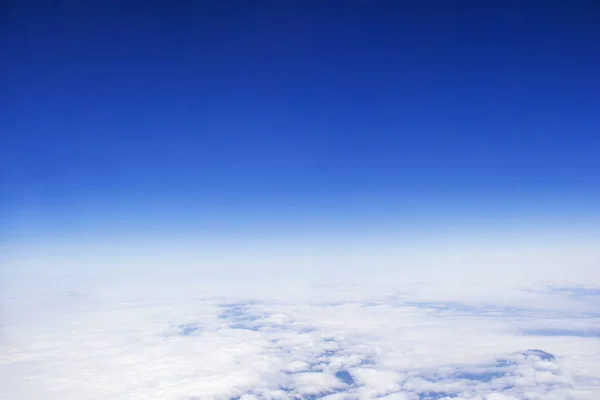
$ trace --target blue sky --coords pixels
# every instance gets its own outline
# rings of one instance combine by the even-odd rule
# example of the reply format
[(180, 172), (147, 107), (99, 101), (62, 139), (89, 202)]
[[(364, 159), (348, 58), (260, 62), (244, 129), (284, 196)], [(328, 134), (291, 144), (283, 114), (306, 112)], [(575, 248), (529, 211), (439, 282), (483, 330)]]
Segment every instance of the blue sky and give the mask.
[(535, 5), (531, 2), (395, 2), (379, 1), (229, 2), (118, 2), (41, 4), (33, 8), (14, 2), (5, 15), (5, 49), (2, 132), (3, 216), (9, 237), (36, 238), (126, 235), (165, 237), (173, 234), (252, 235), (324, 231), (332, 233), (430, 231), (465, 227), (500, 230), (515, 224), (528, 229), (588, 225), (600, 215), (600, 74), (598, 4), (587, 2)]

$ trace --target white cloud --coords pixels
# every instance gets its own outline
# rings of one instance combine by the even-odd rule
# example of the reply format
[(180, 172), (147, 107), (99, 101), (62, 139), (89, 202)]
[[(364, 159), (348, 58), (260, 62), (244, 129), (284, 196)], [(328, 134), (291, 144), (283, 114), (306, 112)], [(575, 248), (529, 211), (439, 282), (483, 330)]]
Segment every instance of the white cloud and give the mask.
[[(576, 327), (581, 332), (598, 326), (599, 315), (546, 307), (537, 308), (525, 303), (518, 310), (488, 302), (482, 305), (467, 295), (448, 303), (404, 287), (322, 286), (303, 298), (258, 296), (253, 302), (245, 297), (215, 297), (183, 294), (173, 295), (137, 292), (130, 295), (61, 293), (5, 299), (4, 305), (11, 309), (3, 322), (0, 373), (4, 382), (0, 387), (0, 398), (15, 400), (37, 398), (69, 400), (102, 399), (201, 399), (288, 400), (297, 398), (414, 400), (432, 398), (503, 400), (512, 399), (597, 399), (600, 394), (600, 350), (597, 337), (538, 335), (526, 332), (536, 327)], [(573, 292), (539, 288), (539, 292), (568, 299)], [(597, 302), (591, 295), (580, 301)]]
[(322, 372), (303, 372), (294, 375), (293, 383), (295, 391), (296, 392), (301, 395), (313, 395), (324, 394), (339, 389), (343, 388), (347, 385), (337, 379), (333, 374)]
[[(326, 243), (321, 249), (304, 251), (218, 248), (203, 258), (192, 252), (175, 252), (156, 260), (150, 252), (145, 259), (149, 266), (124, 252), (98, 258), (49, 249), (38, 254), (25, 252), (10, 259), (14, 269), (5, 274), (0, 326), (0, 398), (15, 400), (33, 399), (190, 400), (290, 400), (320, 398), (331, 400), (372, 399), (403, 400), (449, 399), (458, 400), (597, 400), (600, 396), (600, 349), (598, 345), (600, 292), (597, 268), (598, 250), (591, 247), (556, 248), (540, 247), (468, 251), (440, 246), (398, 250), (368, 245), (356, 250), (343, 245), (331, 251)], [(114, 265), (106, 274), (99, 266), (80, 281), (74, 272), (87, 260)], [(56, 271), (36, 275), (45, 265)]]
[(399, 393), (395, 393), (382, 397), (380, 397), (380, 399), (385, 400), (408, 400), (408, 399), (405, 394)]

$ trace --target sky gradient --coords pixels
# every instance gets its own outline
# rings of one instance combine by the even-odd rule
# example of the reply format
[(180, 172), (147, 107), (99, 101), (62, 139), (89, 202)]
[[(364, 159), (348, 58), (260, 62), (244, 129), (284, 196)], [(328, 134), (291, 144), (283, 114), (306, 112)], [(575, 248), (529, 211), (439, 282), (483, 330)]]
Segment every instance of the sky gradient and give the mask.
[(124, 236), (191, 234), (208, 236), (271, 235), (325, 232), (340, 235), (364, 232), (400, 233), (460, 229), (547, 229), (596, 225), (600, 211), (600, 76), (598, 6), (592, 2), (540, 6), (525, 2), (425, 2), (350, 1), (181, 3), (132, 1), (117, 4), (64, 2), (30, 7), (14, 1), (4, 12), (5, 84), (2, 129), (3, 217), (9, 238)]

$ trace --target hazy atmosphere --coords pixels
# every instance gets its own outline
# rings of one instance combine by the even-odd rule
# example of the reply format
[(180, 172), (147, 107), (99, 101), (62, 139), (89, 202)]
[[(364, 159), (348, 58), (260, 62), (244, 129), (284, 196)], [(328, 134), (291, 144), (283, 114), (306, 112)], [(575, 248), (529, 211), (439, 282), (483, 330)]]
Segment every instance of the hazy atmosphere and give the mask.
[(595, 2), (443, 1), (227, 1), (9, 2), (0, 11), (2, 66), (0, 138), (0, 400), (162, 399), (185, 400), (596, 400), (600, 398), (600, 8)]

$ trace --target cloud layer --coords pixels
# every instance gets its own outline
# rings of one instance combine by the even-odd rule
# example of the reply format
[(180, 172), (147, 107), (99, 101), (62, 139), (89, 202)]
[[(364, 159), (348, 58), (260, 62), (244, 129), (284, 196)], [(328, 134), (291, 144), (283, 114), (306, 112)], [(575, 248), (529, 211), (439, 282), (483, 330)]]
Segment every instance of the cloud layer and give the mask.
[[(36, 398), (55, 399), (220, 399), (224, 400), (345, 399), (432, 400), (597, 399), (600, 394), (600, 348), (598, 341), (600, 313), (593, 311), (600, 298), (599, 289), (578, 287), (540, 288), (535, 292), (536, 303), (523, 302), (532, 292), (522, 292), (521, 306), (484, 302), (468, 296), (441, 299), (417, 287), (397, 288), (370, 286), (316, 286), (306, 295), (282, 296), (267, 295), (215, 297), (201, 293), (168, 295), (141, 291), (130, 295), (89, 294), (73, 292), (8, 298), (2, 333), (2, 356), (0, 360), (0, 398), (19, 400)], [(551, 306), (560, 303), (561, 310)]]

